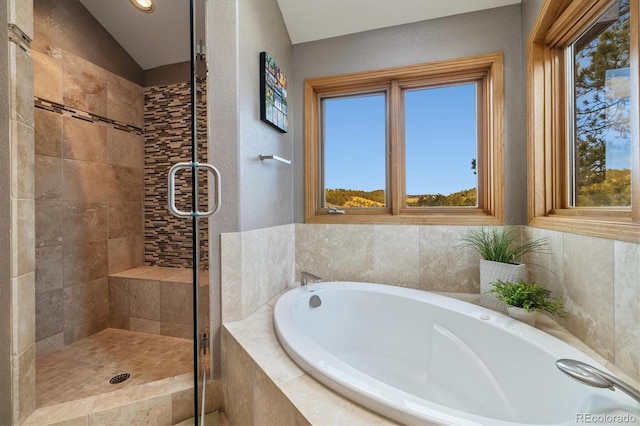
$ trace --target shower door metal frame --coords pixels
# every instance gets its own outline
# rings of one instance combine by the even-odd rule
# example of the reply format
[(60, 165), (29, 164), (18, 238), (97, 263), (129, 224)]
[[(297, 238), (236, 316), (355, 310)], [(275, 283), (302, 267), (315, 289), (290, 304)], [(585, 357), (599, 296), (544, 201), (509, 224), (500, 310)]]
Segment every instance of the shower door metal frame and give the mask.
[[(221, 179), (219, 171), (210, 164), (198, 162), (197, 106), (197, 48), (195, 2), (205, 0), (189, 0), (190, 14), (190, 79), (191, 121), (191, 161), (177, 163), (170, 168), (168, 176), (168, 206), (171, 213), (177, 217), (192, 219), (192, 276), (193, 318), (193, 349), (194, 425), (198, 425), (199, 405), (200, 350), (199, 321), (199, 264), (200, 257), (199, 218), (208, 218), (217, 212), (221, 203)], [(177, 209), (175, 202), (175, 178), (177, 171), (191, 169), (191, 193), (192, 202), (191, 211), (187, 212)], [(215, 177), (215, 203), (208, 211), (199, 211), (199, 195), (198, 170), (204, 170)]]

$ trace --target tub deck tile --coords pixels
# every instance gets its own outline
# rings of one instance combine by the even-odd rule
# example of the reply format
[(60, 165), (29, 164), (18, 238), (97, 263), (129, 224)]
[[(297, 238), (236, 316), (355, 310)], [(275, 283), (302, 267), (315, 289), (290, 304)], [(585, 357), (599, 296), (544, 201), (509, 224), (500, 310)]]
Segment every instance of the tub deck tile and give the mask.
[[(395, 423), (352, 402), (329, 389), (299, 368), (288, 356), (278, 342), (273, 325), (273, 310), (275, 303), (285, 290), (242, 321), (227, 322), (222, 325), (230, 335), (255, 362), (257, 366), (266, 374), (306, 420), (312, 424), (344, 424), (391, 425)], [(548, 316), (543, 314), (539, 316), (537, 328), (573, 346), (602, 364), (623, 380), (632, 385), (638, 387), (638, 383), (627, 376), (618, 368), (599, 355)], [(478, 303), (480, 298), (478, 294), (440, 293), (448, 296), (472, 303)]]
[(397, 425), (387, 418), (378, 415), (339, 395), (320, 383), (300, 369), (286, 353), (277, 340), (273, 323), (273, 308), (277, 300), (287, 289), (272, 299), (248, 317), (241, 321), (225, 323), (223, 326), (230, 335), (273, 383), (310, 424), (361, 425)]

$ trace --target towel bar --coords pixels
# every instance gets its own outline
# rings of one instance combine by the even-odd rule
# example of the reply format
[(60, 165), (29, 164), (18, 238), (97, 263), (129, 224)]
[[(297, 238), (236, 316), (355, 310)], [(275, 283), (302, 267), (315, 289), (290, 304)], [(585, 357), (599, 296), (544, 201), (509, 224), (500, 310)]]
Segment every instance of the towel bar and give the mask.
[(260, 160), (265, 160), (269, 159), (278, 161), (289, 165), (293, 162), (292, 161), (272, 154), (270, 155), (264, 155), (260, 154), (259, 156)]

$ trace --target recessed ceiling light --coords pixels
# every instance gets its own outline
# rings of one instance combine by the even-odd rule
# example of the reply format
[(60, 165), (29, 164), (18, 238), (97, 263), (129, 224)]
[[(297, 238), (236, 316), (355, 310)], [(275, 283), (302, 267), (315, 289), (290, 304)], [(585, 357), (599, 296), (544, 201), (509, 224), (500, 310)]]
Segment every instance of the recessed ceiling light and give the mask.
[(153, 12), (154, 8), (155, 4), (154, 6), (153, 0), (131, 0), (131, 3), (138, 9), (148, 13)]

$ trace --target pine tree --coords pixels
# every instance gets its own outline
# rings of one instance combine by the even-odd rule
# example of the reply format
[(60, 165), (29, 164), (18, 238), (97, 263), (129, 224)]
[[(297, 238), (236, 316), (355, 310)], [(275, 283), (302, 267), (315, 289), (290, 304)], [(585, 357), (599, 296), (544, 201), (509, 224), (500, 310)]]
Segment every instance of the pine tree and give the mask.
[[(575, 156), (576, 178), (575, 183), (579, 201), (585, 199), (581, 194), (590, 194), (599, 200), (600, 205), (611, 205), (607, 199), (593, 193), (594, 185), (604, 182), (607, 176), (607, 163), (606, 152), (607, 138), (614, 135), (629, 140), (629, 97), (609, 96), (606, 84), (607, 71), (629, 68), (629, 0), (619, 0), (618, 19), (596, 37), (588, 42), (580, 40), (576, 43), (583, 46), (576, 54), (575, 62), (576, 130)], [(593, 205), (592, 201), (586, 204)], [(601, 186), (603, 190), (606, 186)]]

